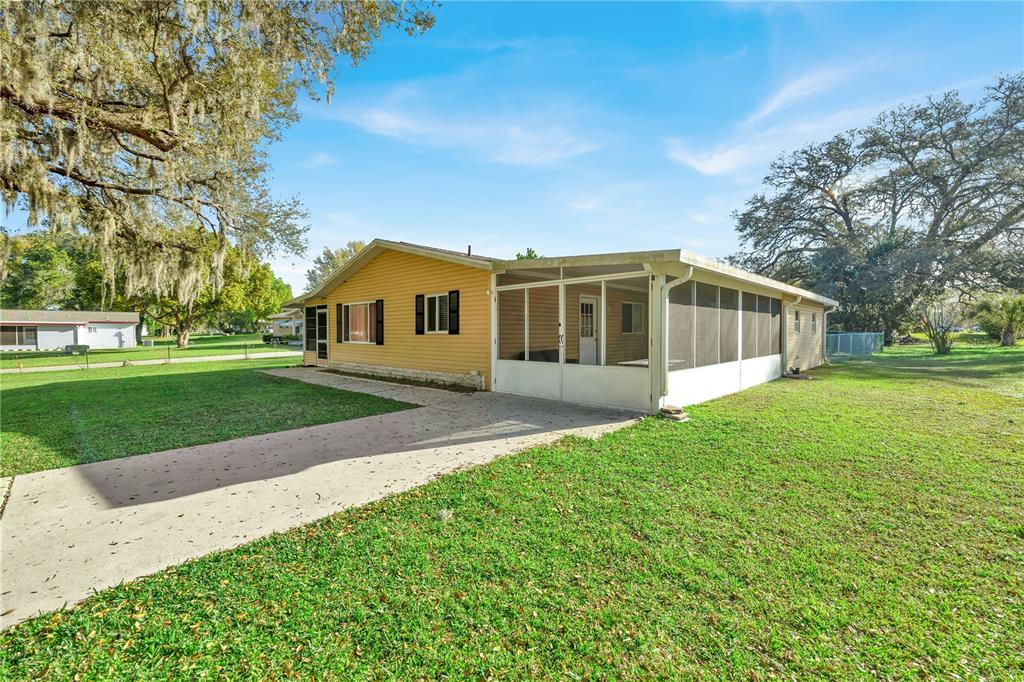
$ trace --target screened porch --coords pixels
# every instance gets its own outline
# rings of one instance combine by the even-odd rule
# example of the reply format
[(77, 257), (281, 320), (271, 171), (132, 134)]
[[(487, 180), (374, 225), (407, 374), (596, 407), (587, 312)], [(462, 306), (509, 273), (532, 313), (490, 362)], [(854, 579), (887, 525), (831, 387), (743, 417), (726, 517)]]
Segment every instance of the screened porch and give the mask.
[(598, 405), (606, 405), (648, 411), (651, 405), (651, 371), (652, 275), (639, 263), (567, 265), (512, 266), (496, 276), (496, 329), (495, 390)]

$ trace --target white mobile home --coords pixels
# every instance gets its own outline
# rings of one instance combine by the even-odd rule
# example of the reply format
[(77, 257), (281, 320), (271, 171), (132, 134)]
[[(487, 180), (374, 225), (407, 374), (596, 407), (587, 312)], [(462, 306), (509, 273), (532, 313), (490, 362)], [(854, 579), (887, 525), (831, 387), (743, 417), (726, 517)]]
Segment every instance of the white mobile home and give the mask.
[(74, 311), (46, 310), (0, 310), (0, 351), (62, 350), (69, 345), (86, 345), (93, 349), (131, 348), (136, 346), (136, 329), (139, 323), (139, 314), (134, 312)]

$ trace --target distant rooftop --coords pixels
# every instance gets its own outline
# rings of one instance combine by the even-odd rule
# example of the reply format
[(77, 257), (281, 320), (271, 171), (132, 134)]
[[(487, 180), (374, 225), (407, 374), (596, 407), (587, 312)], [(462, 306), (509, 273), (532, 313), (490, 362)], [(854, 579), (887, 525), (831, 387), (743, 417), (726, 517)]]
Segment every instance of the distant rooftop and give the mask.
[(85, 311), (39, 310), (26, 310), (6, 309), (0, 311), (0, 322), (12, 324), (40, 323), (45, 324), (81, 324), (106, 322), (139, 323), (139, 312)]

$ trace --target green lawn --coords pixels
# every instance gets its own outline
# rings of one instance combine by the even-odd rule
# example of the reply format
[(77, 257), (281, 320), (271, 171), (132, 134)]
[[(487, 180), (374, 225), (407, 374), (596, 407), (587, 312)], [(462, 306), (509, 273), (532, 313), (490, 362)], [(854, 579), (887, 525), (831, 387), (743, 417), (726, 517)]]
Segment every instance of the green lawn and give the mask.
[[(262, 343), (262, 334), (237, 334), (239, 335), (194, 336), (186, 349), (178, 349), (173, 338), (165, 339), (155, 339), (153, 347), (140, 347), (125, 350), (115, 349), (99, 349), (90, 351), (88, 357), (89, 363), (116, 362), (158, 359), (170, 358), (200, 357), (215, 355), (291, 351), (300, 351), (301, 347), (275, 346)], [(83, 356), (72, 356), (50, 351), (30, 352), (0, 352), (0, 368), (7, 368), (67, 365), (82, 365), (87, 362)]]
[(258, 369), (295, 365), (294, 358), (262, 359), (0, 375), (0, 476), (12, 475), (326, 423), (404, 409), (409, 405), (361, 393), (354, 393), (266, 375)]
[(652, 418), (596, 441), (572, 438), (451, 475), (418, 489), (101, 593), (71, 610), (30, 620), (0, 635), (0, 657), (10, 678), (138, 679), (142, 678), (491, 679), (553, 678), (712, 679), (1021, 678), (1024, 674), (1024, 348), (964, 347), (941, 359), (918, 347), (889, 349), (883, 355), (813, 372), (815, 381), (781, 380), (691, 409), (692, 421), (678, 424)]

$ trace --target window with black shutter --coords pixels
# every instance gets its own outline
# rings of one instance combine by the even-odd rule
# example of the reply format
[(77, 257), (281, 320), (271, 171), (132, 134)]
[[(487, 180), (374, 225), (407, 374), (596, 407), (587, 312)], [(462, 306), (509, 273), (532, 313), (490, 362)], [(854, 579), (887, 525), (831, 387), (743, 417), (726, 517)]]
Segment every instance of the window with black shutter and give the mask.
[(336, 304), (336, 343), (343, 343), (345, 339), (345, 334), (343, 320), (347, 313), (344, 309), (343, 304)]
[(424, 317), (425, 309), (425, 295), (419, 293), (415, 298), (415, 335), (421, 335), (425, 334), (425, 321)]

